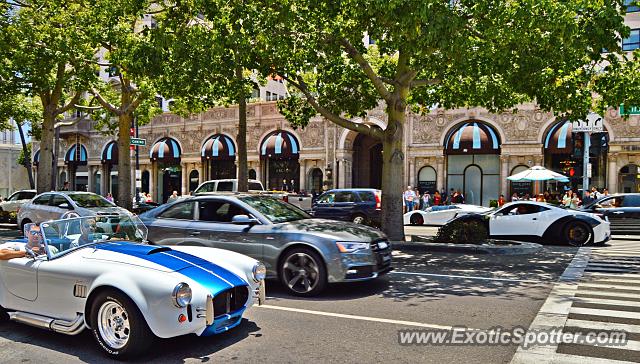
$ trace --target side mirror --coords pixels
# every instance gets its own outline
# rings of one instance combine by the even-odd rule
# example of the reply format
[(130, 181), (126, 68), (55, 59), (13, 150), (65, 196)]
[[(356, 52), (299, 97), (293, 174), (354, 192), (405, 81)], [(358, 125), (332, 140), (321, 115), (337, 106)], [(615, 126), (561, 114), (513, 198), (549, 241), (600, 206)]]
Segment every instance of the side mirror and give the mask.
[(232, 219), (231, 223), (239, 225), (254, 225), (258, 223), (257, 219), (251, 218), (247, 215), (235, 215)]

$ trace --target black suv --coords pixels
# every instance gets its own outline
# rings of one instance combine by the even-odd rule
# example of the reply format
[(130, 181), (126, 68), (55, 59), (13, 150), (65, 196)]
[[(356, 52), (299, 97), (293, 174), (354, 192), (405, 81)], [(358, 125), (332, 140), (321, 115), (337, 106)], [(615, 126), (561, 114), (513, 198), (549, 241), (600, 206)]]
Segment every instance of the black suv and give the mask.
[(312, 215), (317, 218), (322, 218), (354, 222), (360, 224), (366, 224), (376, 226), (380, 226), (381, 191), (376, 189), (358, 188), (360, 189), (334, 189), (325, 192), (317, 198), (312, 207)]
[(640, 193), (628, 193), (626, 194), (617, 194), (601, 197), (595, 202), (581, 208), (582, 211), (592, 212), (609, 219), (612, 234), (640, 234)]

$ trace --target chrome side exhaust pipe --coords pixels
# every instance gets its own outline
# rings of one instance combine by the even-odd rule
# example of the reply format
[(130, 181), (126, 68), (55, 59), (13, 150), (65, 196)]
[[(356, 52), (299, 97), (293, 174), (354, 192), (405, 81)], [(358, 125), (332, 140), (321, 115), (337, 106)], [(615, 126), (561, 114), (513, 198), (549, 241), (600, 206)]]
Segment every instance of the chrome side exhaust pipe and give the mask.
[(78, 335), (84, 328), (83, 314), (78, 314), (74, 320), (70, 321), (55, 319), (30, 313), (18, 312), (9, 312), (9, 316), (11, 320), (31, 326), (48, 330), (68, 335)]

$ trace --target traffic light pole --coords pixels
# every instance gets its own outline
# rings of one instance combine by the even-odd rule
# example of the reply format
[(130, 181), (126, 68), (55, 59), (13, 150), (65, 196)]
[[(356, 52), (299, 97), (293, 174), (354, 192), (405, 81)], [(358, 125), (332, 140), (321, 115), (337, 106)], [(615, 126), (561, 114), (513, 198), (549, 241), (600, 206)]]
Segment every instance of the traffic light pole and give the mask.
[[(136, 195), (136, 202), (139, 206), (140, 202), (140, 189), (138, 186), (138, 182), (139, 160), (139, 146), (136, 145), (135, 150), (135, 181), (136, 189), (135, 187)], [(138, 128), (137, 117), (134, 117), (135, 129), (135, 137), (138, 138), (139, 136), (139, 130)]]
[(590, 178), (589, 174), (590, 152), (591, 137), (590, 132), (584, 132), (584, 137), (583, 146), (584, 150), (583, 157), (583, 192), (582, 197), (584, 198), (586, 195), (586, 191), (589, 191), (589, 178)]

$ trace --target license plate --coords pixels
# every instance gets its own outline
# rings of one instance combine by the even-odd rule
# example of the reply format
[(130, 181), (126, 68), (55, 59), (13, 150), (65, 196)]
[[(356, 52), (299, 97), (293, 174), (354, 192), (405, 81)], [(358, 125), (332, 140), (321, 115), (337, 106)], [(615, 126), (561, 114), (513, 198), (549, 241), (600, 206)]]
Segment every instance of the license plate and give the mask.
[(379, 242), (378, 244), (378, 248), (381, 249), (386, 249), (389, 245), (385, 242)]

